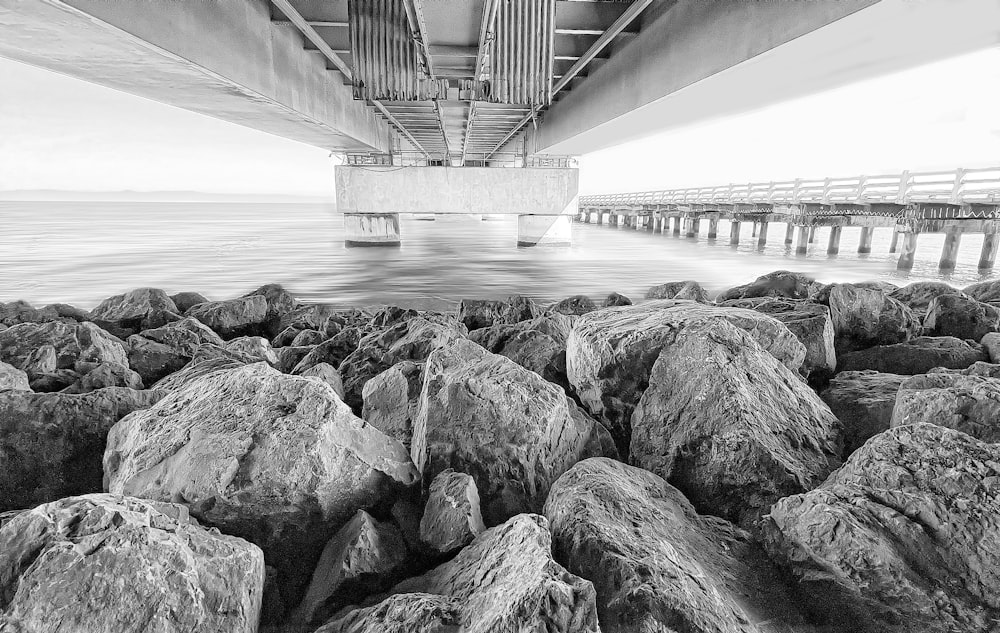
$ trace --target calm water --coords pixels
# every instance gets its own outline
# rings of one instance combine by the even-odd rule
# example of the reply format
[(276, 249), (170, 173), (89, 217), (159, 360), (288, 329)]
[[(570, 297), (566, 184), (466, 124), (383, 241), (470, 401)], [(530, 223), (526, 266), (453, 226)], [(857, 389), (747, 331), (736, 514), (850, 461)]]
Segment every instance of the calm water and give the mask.
[(974, 234), (964, 238), (957, 271), (944, 277), (936, 271), (943, 235), (921, 235), (916, 266), (908, 276), (895, 272), (896, 256), (888, 253), (890, 229), (876, 229), (872, 255), (855, 254), (860, 229), (844, 228), (840, 256), (826, 256), (827, 229), (819, 229), (809, 255), (799, 256), (783, 244), (784, 225), (772, 224), (767, 247), (759, 251), (747, 225), (743, 226), (743, 244), (737, 248), (728, 246), (729, 224), (721, 221), (718, 241), (709, 241), (703, 235), (697, 240), (575, 223), (572, 247), (517, 248), (515, 218), (487, 219), (440, 216), (433, 222), (403, 216), (401, 248), (344, 248), (342, 218), (324, 205), (289, 204), (0, 202), (0, 302), (22, 298), (38, 305), (59, 301), (90, 309), (103, 298), (140, 285), (159, 287), (169, 291), (196, 290), (215, 300), (235, 296), (268, 282), (281, 283), (303, 300), (356, 306), (385, 303), (417, 307), (443, 307), (465, 297), (491, 298), (517, 293), (546, 299), (586, 293), (597, 300), (613, 290), (639, 300), (649, 286), (671, 280), (694, 279), (717, 291), (776, 269), (803, 271), (825, 282), (881, 279), (901, 284), (916, 280), (943, 279), (959, 287), (985, 278), (976, 271), (982, 237)]

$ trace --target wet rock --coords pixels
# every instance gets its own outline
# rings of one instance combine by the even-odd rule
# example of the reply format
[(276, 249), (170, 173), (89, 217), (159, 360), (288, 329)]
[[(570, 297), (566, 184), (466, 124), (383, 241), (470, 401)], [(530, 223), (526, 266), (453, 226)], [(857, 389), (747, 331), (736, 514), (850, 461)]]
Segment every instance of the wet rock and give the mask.
[(574, 295), (558, 302), (549, 307), (547, 311), (568, 315), (581, 315), (596, 310), (597, 306), (590, 298), (585, 295)]
[(668, 282), (651, 288), (646, 292), (645, 299), (687, 299), (705, 303), (709, 300), (707, 291), (696, 281), (679, 281), (675, 282)]
[(227, 371), (210, 373), (167, 396), (152, 408), (123, 418), (110, 432), (104, 459), (105, 480), (108, 491), (156, 500), (169, 500), (186, 504), (200, 520), (260, 545), (271, 565), (277, 569), (284, 605), (296, 604), (325, 543), (357, 510), (391, 503), (399, 488), (417, 483), (419, 475), (402, 446), (352, 414), (329, 386), (315, 380), (285, 375), (261, 362)]
[(1000, 442), (1000, 378), (978, 375), (966, 375), (955, 373), (933, 373), (910, 377), (902, 383), (898, 391), (892, 415), (892, 426), (925, 423), (947, 427), (960, 431), (985, 442), (995, 443)]
[(484, 300), (466, 299), (461, 301), (458, 311), (458, 320), (465, 325), (469, 331), (497, 324), (514, 323), (534, 318), (540, 315), (542, 311), (530, 298), (519, 296), (512, 296), (505, 300)]
[(371, 594), (385, 589), (399, 580), (397, 575), (406, 560), (407, 552), (402, 536), (392, 524), (378, 522), (362, 509), (329, 540), (324, 548), (304, 598), (291, 617), (293, 621), (315, 624), (324, 622), (340, 609)]
[(942, 282), (925, 281), (916, 282), (890, 292), (888, 296), (901, 302), (909, 308), (917, 318), (923, 319), (932, 300), (941, 295), (964, 295), (960, 290)]
[(785, 326), (769, 316), (750, 310), (709, 306), (688, 301), (657, 300), (634, 306), (597, 311), (580, 317), (575, 322), (567, 343), (567, 376), (585, 408), (605, 424), (614, 437), (619, 453), (628, 455), (632, 411), (647, 387), (650, 372), (663, 347), (670, 344), (679, 332), (690, 325), (711, 320), (727, 320), (751, 332), (756, 340), (769, 352), (794, 371), (798, 371), (805, 356), (805, 348)]
[(21, 323), (42, 323), (56, 321), (70, 323), (92, 321), (93, 317), (90, 312), (65, 304), (52, 304), (39, 308), (34, 308), (30, 303), (20, 300), (4, 304), (0, 302), (0, 330)]
[(316, 346), (305, 346), (299, 347), (295, 346), (293, 347), (279, 347), (275, 351), (278, 361), (276, 367), (284, 373), (292, 373), (295, 368)]
[(178, 313), (182, 314), (195, 305), (210, 301), (200, 293), (187, 291), (171, 295), (170, 299), (174, 304)]
[(671, 344), (664, 347), (650, 374), (649, 385), (633, 412), (630, 462), (664, 478), (682, 491), (699, 511), (725, 518), (750, 529), (777, 499), (815, 488), (840, 462), (839, 422), (817, 395), (797, 376), (758, 344), (751, 334), (722, 319), (692, 325), (681, 330)]
[(632, 301), (627, 297), (616, 292), (612, 292), (606, 297), (602, 303), (602, 308), (625, 306), (632, 305)]
[(487, 524), (494, 525), (520, 512), (540, 510), (551, 483), (575, 462), (587, 456), (588, 444), (600, 432), (594, 420), (572, 414), (571, 403), (561, 389), (504, 357), (492, 354), (470, 341), (459, 339), (433, 351), (427, 359), (423, 389), (413, 434), (411, 454), (426, 483), (448, 468), (467, 473), (475, 479), (482, 501), (482, 513)]
[[(373, 607), (345, 611), (316, 632), (323, 633), (406, 631), (416, 633), (456, 633), (460, 631), (544, 631), (548, 633), (595, 633), (599, 632), (593, 584), (568, 572), (551, 558), (551, 539), (544, 516), (521, 514), (482, 534), (450, 561), (421, 576), (404, 581), (390, 590), (393, 595)], [(394, 628), (403, 616), (415, 618), (404, 628)]]
[(981, 346), (973, 342), (947, 337), (918, 337), (904, 343), (874, 347), (846, 354), (840, 357), (839, 371), (849, 371), (872, 370), (884, 373), (892, 373), (910, 375), (925, 373), (936, 367), (959, 369), (965, 368), (978, 361), (987, 360), (987, 355)]
[(129, 366), (141, 376), (145, 384), (152, 384), (166, 376), (179, 370), (191, 361), (199, 346), (206, 344), (221, 346), (225, 343), (215, 332), (196, 319), (188, 317), (161, 327), (145, 330), (127, 339)]
[(1000, 280), (991, 280), (973, 284), (962, 289), (963, 293), (979, 301), (1000, 307)]
[(316, 330), (302, 330), (297, 332), (297, 333), (290, 343), (293, 346), (313, 346), (321, 344), (326, 340), (326, 336), (322, 333)]
[(341, 377), (338, 371), (330, 365), (326, 363), (320, 363), (310, 368), (300, 375), (305, 378), (314, 378), (330, 386), (341, 400), (344, 398), (344, 389)]
[(144, 385), (140, 375), (123, 365), (117, 363), (109, 362), (100, 364), (86, 374), (79, 378), (76, 382), (65, 389), (66, 393), (85, 393), (108, 387), (125, 387), (136, 390), (144, 389)]
[(164, 291), (154, 288), (139, 288), (126, 293), (107, 298), (92, 311), (93, 318), (108, 321), (128, 322), (141, 320), (151, 313), (158, 311), (164, 311), (174, 313), (180, 313), (179, 308)]
[(316, 364), (325, 362), (338, 369), (345, 359), (357, 350), (363, 335), (363, 331), (356, 327), (348, 327), (323, 343), (314, 347), (292, 370), (292, 374), (299, 374)]
[(364, 385), (362, 418), (385, 434), (398, 440), (409, 450), (413, 432), (413, 422), (416, 416), (423, 382), (424, 363), (409, 361), (402, 361), (374, 377)]
[(606, 633), (629, 633), (637, 631), (743, 632), (807, 630), (802, 619), (779, 575), (747, 532), (715, 517), (699, 516), (680, 492), (652, 473), (610, 459), (594, 458), (579, 462), (562, 476), (552, 488), (544, 509), (552, 534), (554, 555), (569, 571), (594, 582), (601, 628)]
[(1000, 309), (993, 306), (962, 295), (954, 294), (939, 295), (930, 301), (923, 321), (924, 333), (931, 336), (952, 336), (963, 339), (981, 340), (988, 333), (1000, 331)]
[(163, 394), (118, 387), (112, 387), (78, 395), (58, 393), (34, 393), (26, 391), (0, 391), (0, 511), (29, 507), (71, 495), (102, 491), (102, 459), (109, 430), (117, 421), (131, 412), (152, 406)]
[(192, 317), (206, 325), (224, 339), (228, 340), (242, 336), (255, 336), (268, 334), (268, 317), (270, 309), (266, 297), (259, 295), (252, 295), (240, 298), (222, 301), (210, 301), (195, 305), (186, 312), (185, 316)]
[(860, 287), (853, 284), (833, 284), (830, 291), (829, 303), (835, 334), (836, 351), (838, 358), (850, 352), (879, 345), (889, 345), (904, 342), (919, 334), (920, 326), (910, 309), (900, 302), (888, 296), (884, 291)]
[(283, 317), (299, 307), (298, 301), (279, 284), (267, 284), (244, 296), (243, 299), (258, 296), (265, 298), (266, 304), (266, 310), (265, 323), (260, 335), (269, 338), (273, 337), (285, 327), (281, 322)]
[(503, 324), (475, 330), (469, 334), (469, 338), (481, 345), (490, 352), (502, 355), (548, 380), (568, 390), (569, 384), (566, 374), (566, 342), (572, 327), (572, 319), (559, 313), (513, 324)]
[(717, 303), (732, 299), (739, 299), (759, 297), (781, 297), (793, 299), (807, 299), (821, 288), (821, 285), (808, 275), (786, 271), (775, 271), (759, 277), (753, 282), (724, 291), (716, 299)]
[(224, 348), (229, 351), (237, 352), (251, 358), (256, 362), (262, 361), (267, 362), (273, 366), (277, 365), (278, 359), (268, 340), (262, 337), (250, 336), (235, 338), (224, 343)]
[(446, 469), (435, 476), (430, 486), (428, 498), (420, 524), (420, 535), (421, 541), (440, 554), (448, 554), (467, 545), (486, 529), (481, 515), (479, 494), (474, 479), (467, 474)]
[(996, 530), (1000, 504), (996, 482), (1000, 480), (1000, 446), (976, 440), (969, 435), (935, 425), (919, 424), (893, 428), (872, 438), (816, 490), (782, 499), (773, 507), (762, 531), (768, 554), (789, 570), (806, 598), (803, 603), (834, 630), (887, 633), (921, 631), (936, 633), (991, 630), (1000, 615), (1000, 531)]
[(845, 457), (853, 452), (873, 436), (890, 428), (894, 404), (899, 387), (907, 377), (903, 375), (866, 370), (841, 372), (831, 379), (827, 388), (821, 393), (821, 397), (841, 423), (843, 431), (843, 453)]
[(105, 494), (95, 494), (58, 500), (19, 514), (0, 529), (0, 592), (5, 598), (0, 609), (0, 628), (12, 631), (82, 631), (107, 633), (156, 632), (254, 633), (257, 629), (264, 576), (263, 556), (257, 547), (241, 539), (205, 529), (189, 516), (183, 506)]
[(115, 362), (122, 365), (128, 365), (126, 353), (121, 341), (91, 323), (78, 323), (48, 322), (39, 324), (25, 323), (13, 326), (0, 333), (0, 360), (22, 369), (29, 365), (29, 378), (35, 373), (43, 373), (30, 363), (37, 361), (36, 350), (47, 345), (51, 346), (56, 358), (56, 369), (75, 369), (80, 373), (87, 373), (79, 370), (79, 363), (99, 364), (105, 362)]
[(0, 361), (0, 392), (8, 390), (23, 391), (30, 391), (28, 376), (25, 372), (9, 364)]

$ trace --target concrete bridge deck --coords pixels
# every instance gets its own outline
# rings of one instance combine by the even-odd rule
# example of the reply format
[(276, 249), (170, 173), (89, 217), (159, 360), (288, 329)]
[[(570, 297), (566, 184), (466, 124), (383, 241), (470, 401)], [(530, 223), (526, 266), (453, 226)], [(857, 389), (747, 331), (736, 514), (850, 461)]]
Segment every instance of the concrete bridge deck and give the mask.
[(599, 224), (608, 213), (610, 222), (664, 233), (671, 222), (674, 235), (698, 236), (702, 219), (708, 221), (708, 238), (716, 239), (719, 219), (731, 220), (730, 244), (739, 244), (741, 222), (753, 222), (753, 234), (763, 246), (770, 222), (786, 223), (785, 244), (792, 244), (797, 230), (796, 253), (805, 254), (818, 226), (831, 227), (828, 254), (839, 253), (841, 230), (845, 225), (862, 227), (858, 253), (870, 253), (873, 230), (879, 226), (894, 229), (890, 252), (896, 252), (900, 234), (904, 239), (897, 268), (908, 271), (912, 266), (920, 233), (946, 233), (946, 239), (939, 265), (943, 271), (955, 268), (958, 249), (963, 233), (983, 233), (984, 242), (978, 268), (993, 269), (1000, 240), (1000, 167), (941, 172), (905, 172), (901, 174), (812, 179), (586, 196), (580, 198), (578, 219), (588, 222), (594, 216)]

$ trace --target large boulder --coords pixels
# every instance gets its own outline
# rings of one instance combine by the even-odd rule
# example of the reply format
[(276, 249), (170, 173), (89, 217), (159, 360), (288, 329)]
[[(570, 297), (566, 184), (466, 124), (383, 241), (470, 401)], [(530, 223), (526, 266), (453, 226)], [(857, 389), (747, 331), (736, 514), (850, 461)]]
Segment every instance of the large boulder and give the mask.
[(542, 311), (530, 298), (516, 295), (503, 300), (486, 300), (466, 299), (461, 301), (458, 310), (458, 321), (464, 324), (469, 331), (497, 324), (509, 324), (531, 319), (541, 315)]
[(251, 336), (268, 335), (269, 303), (263, 295), (251, 295), (244, 297), (221, 301), (211, 301), (195, 305), (187, 310), (184, 316), (192, 317), (206, 325), (224, 339), (228, 340), (242, 336)]
[(829, 295), (829, 305), (835, 333), (836, 352), (838, 357), (849, 352), (879, 345), (888, 345), (904, 342), (920, 333), (920, 324), (908, 307), (883, 291), (851, 284), (832, 284)]
[(409, 450), (413, 433), (413, 424), (419, 404), (419, 397), (422, 389), (424, 364), (412, 361), (402, 361), (377, 375), (366, 383), (363, 388), (363, 403), (362, 418), (387, 435), (396, 439)]
[(486, 524), (495, 525), (518, 513), (541, 510), (550, 485), (579, 459), (600, 453), (600, 425), (583, 415), (574, 414), (575, 406), (561, 389), (504, 357), (490, 353), (470, 341), (459, 339), (432, 352), (427, 360), (418, 414), (414, 424), (411, 454), (426, 483), (449, 467), (474, 477), (483, 504), (482, 511)]
[[(557, 633), (599, 633), (594, 587), (591, 583), (568, 572), (551, 558), (551, 538), (545, 517), (522, 513), (485, 532), (450, 561), (421, 576), (409, 579), (393, 587), (391, 596), (375, 606), (344, 611), (315, 633), (350, 633), (395, 631), (411, 633), (480, 633), (510, 631)], [(402, 628), (399, 624), (403, 616), (410, 618)]]
[(994, 443), (1000, 442), (1000, 378), (980, 375), (968, 375), (941, 372), (909, 377), (900, 385), (896, 398), (891, 420), (892, 426), (924, 423), (935, 424), (963, 432), (983, 441)]
[(296, 604), (325, 543), (358, 509), (391, 503), (398, 489), (416, 483), (420, 476), (403, 447), (354, 415), (327, 384), (310, 379), (284, 375), (262, 362), (227, 371), (210, 373), (167, 396), (152, 408), (127, 416), (112, 428), (104, 458), (105, 481), (108, 491), (156, 500), (186, 503), (200, 520), (262, 546), (269, 564), (277, 569), (284, 605)]
[(936, 367), (943, 367), (951, 369), (962, 369), (980, 361), (986, 361), (988, 357), (983, 348), (978, 343), (947, 337), (918, 337), (902, 343), (874, 347), (845, 354), (840, 357), (838, 369), (842, 371), (852, 371), (873, 370), (878, 372), (911, 375), (925, 373)]
[(105, 494), (65, 498), (21, 513), (0, 528), (0, 630), (16, 632), (78, 631), (92, 633), (256, 633), (258, 624), (264, 577), (264, 561), (260, 549), (244, 540), (200, 527), (183, 506)]
[(28, 302), (19, 300), (8, 303), (0, 303), (0, 331), (7, 327), (22, 323), (41, 323), (53, 321), (58, 321), (70, 323), (90, 321), (94, 319), (90, 312), (65, 304), (55, 304), (47, 305), (41, 308), (35, 308)]
[(240, 337), (224, 342), (224, 348), (228, 351), (235, 352), (251, 358), (256, 362), (264, 361), (273, 366), (278, 365), (278, 358), (270, 343), (266, 338), (254, 336), (247, 336), (245, 337)]
[(239, 368), (251, 363), (243, 359), (233, 356), (219, 355), (215, 354), (216, 347), (211, 345), (203, 345), (197, 349), (191, 361), (180, 370), (167, 376), (154, 384), (151, 388), (165, 392), (173, 392), (178, 391), (207, 375)]
[(144, 388), (144, 384), (140, 375), (132, 370), (127, 366), (112, 362), (106, 362), (98, 365), (80, 378), (74, 383), (62, 391), (66, 393), (85, 393), (108, 387), (126, 387), (131, 389), (140, 390)]
[(363, 331), (356, 327), (348, 327), (324, 342), (312, 348), (293, 366), (291, 373), (300, 374), (316, 364), (326, 363), (338, 369), (345, 359), (358, 349), (360, 342), (365, 335)]
[(776, 503), (762, 527), (763, 541), (770, 555), (792, 575), (805, 597), (803, 604), (834, 630), (868, 633), (980, 631), (994, 630), (1000, 614), (1000, 530), (996, 529), (1000, 506), (997, 484), (1000, 479), (1000, 445), (982, 442), (963, 433), (927, 423), (893, 428), (872, 438), (820, 487), (808, 493), (788, 497)]
[(601, 628), (604, 633), (629, 633), (641, 631), (682, 631), (696, 633), (750, 633), (797, 630), (804, 623), (779, 576), (748, 533), (719, 518), (699, 515), (679, 491), (652, 473), (608, 459), (594, 458), (579, 462), (554, 484), (544, 509), (552, 532), (554, 556), (571, 572), (594, 582)]
[(991, 333), (993, 332), (985, 334), (980, 341), (988, 356), (989, 363), (1000, 363), (1000, 333)]
[(597, 309), (596, 304), (587, 295), (575, 295), (552, 304), (548, 309), (548, 312), (563, 314), (571, 316), (582, 315)]
[[(21, 369), (30, 364), (38, 349), (49, 345), (55, 354), (55, 369), (72, 369), (82, 375), (100, 363), (113, 362), (127, 366), (128, 359), (121, 341), (90, 322), (78, 323), (47, 322), (18, 324), (0, 332), (0, 360)], [(44, 373), (28, 370), (29, 378), (35, 373)]]
[[(345, 397), (345, 392), (342, 379), (338, 371), (330, 365), (326, 363), (320, 363), (310, 368), (300, 375), (305, 378), (312, 378), (328, 384), (341, 399)], [(391, 437), (395, 437), (391, 434), (387, 433)]]
[(170, 323), (162, 327), (145, 330), (127, 339), (129, 366), (141, 376), (145, 384), (151, 384), (179, 370), (190, 361), (201, 344), (225, 345), (223, 341), (214, 331), (194, 318), (188, 317), (181, 320)]
[(979, 301), (1000, 307), (1000, 280), (990, 280), (973, 284), (962, 289), (963, 293)]
[(34, 393), (27, 391), (0, 391), (0, 511), (29, 507), (66, 496), (102, 491), (102, 461), (108, 433), (114, 424), (131, 412), (152, 406), (162, 394), (119, 387), (113, 387), (77, 395), (58, 393)]
[(270, 339), (283, 329), (281, 322), (283, 318), (300, 306), (297, 300), (279, 284), (267, 284), (245, 295), (244, 298), (258, 296), (263, 297), (266, 302), (266, 315), (263, 330), (259, 334)]
[(502, 355), (548, 380), (568, 390), (569, 386), (566, 370), (566, 343), (573, 324), (570, 318), (561, 314), (553, 314), (513, 324), (501, 324), (475, 330), (469, 334), (469, 338), (481, 345), (490, 352)]
[(875, 435), (890, 428), (896, 396), (899, 387), (907, 377), (903, 375), (866, 370), (841, 372), (831, 379), (826, 389), (821, 393), (821, 397), (841, 423), (843, 431), (843, 456), (849, 455)]
[(720, 302), (732, 299), (741, 299), (759, 297), (780, 297), (794, 299), (808, 299), (823, 286), (810, 276), (800, 273), (785, 271), (775, 271), (759, 277), (751, 283), (735, 287), (722, 292), (715, 300)]
[(181, 312), (173, 301), (164, 291), (154, 288), (139, 288), (126, 293), (107, 298), (98, 305), (92, 312), (93, 318), (108, 321), (129, 321), (140, 320), (155, 311), (168, 311), (174, 313)]
[(664, 347), (650, 374), (649, 385), (633, 412), (630, 462), (666, 479), (682, 491), (700, 512), (719, 516), (751, 529), (770, 506), (781, 497), (813, 489), (840, 463), (840, 424), (824, 402), (795, 374), (760, 346), (751, 334), (720, 318), (683, 328), (670, 345)]
[(905, 304), (917, 318), (923, 319), (927, 312), (929, 306), (934, 299), (942, 295), (963, 295), (962, 291), (943, 282), (923, 281), (913, 283), (890, 292), (888, 296)]
[(481, 514), (479, 493), (474, 480), (470, 475), (447, 469), (436, 475), (431, 483), (419, 528), (421, 541), (437, 553), (448, 554), (467, 545), (486, 529)]
[(663, 347), (670, 344), (681, 330), (697, 323), (714, 320), (725, 320), (751, 332), (756, 340), (769, 352), (794, 371), (799, 371), (805, 356), (805, 348), (788, 328), (772, 317), (751, 310), (709, 306), (689, 301), (657, 300), (638, 305), (596, 311), (579, 317), (575, 322), (567, 342), (567, 378), (588, 411), (603, 420), (611, 432), (621, 455), (628, 455), (632, 411), (647, 387), (650, 372)]
[(632, 305), (633, 303), (628, 297), (616, 292), (611, 292), (602, 302), (602, 308), (626, 306)]
[(683, 281), (669, 282), (655, 286), (648, 289), (645, 295), (645, 299), (688, 299), (704, 303), (709, 301), (708, 293), (697, 281)]
[(189, 291), (184, 291), (170, 296), (171, 301), (175, 304), (178, 313), (182, 314), (195, 305), (209, 301), (205, 296), (197, 292)]
[(29, 380), (27, 375), (24, 371), (6, 363), (0, 361), (0, 392), (7, 390), (30, 391)]
[(952, 336), (963, 339), (981, 340), (986, 334), (1000, 331), (1000, 309), (991, 305), (960, 294), (945, 294), (935, 297), (929, 304), (923, 321), (924, 333), (931, 336)]

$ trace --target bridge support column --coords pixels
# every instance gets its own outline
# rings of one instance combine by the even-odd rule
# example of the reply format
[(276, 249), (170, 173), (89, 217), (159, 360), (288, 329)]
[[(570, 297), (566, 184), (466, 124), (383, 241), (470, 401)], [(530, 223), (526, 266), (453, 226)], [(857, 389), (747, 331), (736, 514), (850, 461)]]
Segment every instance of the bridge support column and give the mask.
[(1000, 234), (993, 232), (988, 232), (984, 234), (984, 239), (978, 268), (981, 270), (988, 270), (993, 269), (1000, 242)]
[(811, 228), (807, 226), (798, 226), (798, 236), (796, 248), (796, 254), (802, 255), (807, 254), (810, 231), (811, 233)]
[(700, 231), (700, 220), (697, 218), (688, 218), (688, 229), (686, 237), (692, 238), (696, 238)]
[(759, 223), (759, 228), (758, 247), (765, 247), (767, 240), (768, 222), (763, 221)]
[(811, 226), (810, 228), (809, 226), (808, 237), (808, 243), (814, 243), (815, 239), (816, 228), (815, 226)]
[(857, 253), (862, 254), (870, 253), (871, 251), (872, 238), (874, 229), (873, 227), (862, 227), (859, 245)]
[(962, 229), (957, 227), (950, 227), (947, 231), (939, 265), (940, 271), (948, 271), (956, 269), (957, 259), (962, 233)]
[(681, 234), (682, 222), (682, 218), (679, 216), (674, 216), (673, 223), (672, 234), (678, 238)]
[(842, 231), (842, 226), (832, 226), (830, 231), (827, 254), (834, 255), (839, 253), (840, 242)]
[(758, 222), (753, 220), (752, 225), (752, 232), (751, 237), (757, 237), (758, 235)]
[(731, 222), (730, 241), (730, 245), (738, 245), (740, 240), (740, 233), (741, 223), (738, 221), (734, 220)]
[(911, 270), (913, 266), (919, 233), (915, 231), (905, 232), (902, 249), (897, 265), (897, 270)]
[(596, 220), (596, 224), (598, 225), (602, 225), (603, 223), (603, 212), (600, 210), (597, 211)]
[(789, 245), (794, 242), (794, 235), (795, 225), (790, 222), (786, 224), (786, 229), (785, 233), (784, 244)]
[(889, 253), (894, 253), (897, 251), (899, 232), (897, 227), (893, 227), (893, 231), (889, 249)]
[(517, 226), (517, 245), (523, 247), (541, 245), (567, 245), (571, 243), (572, 225), (570, 215), (519, 215)]
[(715, 218), (709, 219), (708, 239), (713, 239), (713, 240), (717, 238), (718, 226), (719, 220)]
[(400, 242), (399, 219), (399, 214), (395, 213), (375, 214), (352, 214), (344, 213), (345, 246), (399, 246)]

